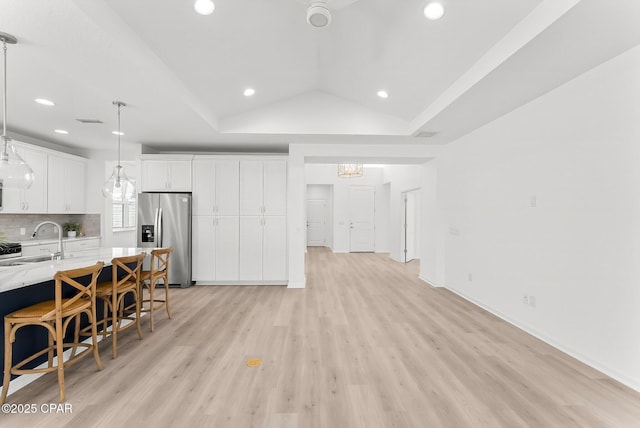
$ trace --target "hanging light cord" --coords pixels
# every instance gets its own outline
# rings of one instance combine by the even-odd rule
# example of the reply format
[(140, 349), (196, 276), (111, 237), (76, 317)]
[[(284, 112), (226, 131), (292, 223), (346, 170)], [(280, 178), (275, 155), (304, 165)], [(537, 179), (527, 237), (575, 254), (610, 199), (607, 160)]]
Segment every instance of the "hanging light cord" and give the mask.
[(3, 46), (3, 122), (2, 145), (2, 152), (1, 156), (2, 160), (6, 160), (8, 156), (7, 149), (7, 145), (8, 139), (6, 135), (7, 111), (7, 79), (6, 75), (7, 71), (7, 45), (6, 40), (3, 36), (2, 40)]
[(118, 116), (118, 130), (117, 134), (118, 138), (118, 157), (117, 170), (116, 183), (119, 184), (120, 182), (120, 173), (122, 168), (120, 164), (121, 160), (120, 158), (121, 154), (121, 107), (127, 105), (123, 102), (119, 101), (113, 101), (113, 104), (117, 106), (118, 110), (117, 112)]

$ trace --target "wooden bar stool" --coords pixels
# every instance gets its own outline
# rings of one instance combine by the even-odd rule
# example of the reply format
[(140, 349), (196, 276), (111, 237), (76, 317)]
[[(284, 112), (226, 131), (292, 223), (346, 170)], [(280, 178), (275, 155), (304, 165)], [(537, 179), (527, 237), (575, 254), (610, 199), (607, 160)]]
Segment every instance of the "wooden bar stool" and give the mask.
[[(119, 333), (135, 325), (140, 339), (143, 339), (140, 322), (141, 299), (140, 292), (140, 272), (146, 252), (140, 254), (112, 259), (112, 277), (111, 281), (99, 282), (96, 287), (96, 297), (104, 303), (104, 318), (96, 323), (101, 327), (98, 333), (104, 338), (108, 336), (112, 336), (112, 358), (117, 358), (117, 337)], [(129, 318), (124, 315), (130, 313), (135, 314), (135, 321), (123, 325), (122, 321)], [(125, 297), (129, 294), (133, 295), (135, 302), (125, 307)], [(90, 335), (86, 327), (82, 335)], [(107, 329), (110, 321), (111, 329)]]
[[(142, 312), (148, 312), (150, 316), (151, 331), (154, 332), (154, 311), (165, 306), (169, 319), (171, 319), (171, 315), (169, 301), (169, 282), (168, 278), (169, 262), (170, 256), (174, 247), (163, 248), (155, 249), (151, 251), (151, 265), (150, 270), (141, 272), (141, 284), (148, 289), (149, 298), (143, 300), (143, 303), (149, 303), (149, 307), (143, 307)], [(165, 290), (165, 298), (161, 299), (154, 297), (154, 291), (159, 281), (163, 282)]]
[[(55, 296), (54, 300), (42, 302), (19, 310), (4, 316), (5, 336), (5, 359), (3, 385), (1, 399), (4, 404), (8, 393), (11, 375), (42, 373), (57, 371), (60, 401), (65, 402), (64, 373), (66, 367), (78, 361), (92, 352), (98, 369), (102, 371), (102, 365), (98, 352), (96, 320), (96, 285), (98, 276), (104, 266), (102, 261), (93, 266), (57, 272), (54, 276), (55, 284)], [(16, 330), (28, 325), (38, 325), (47, 329), (49, 334), (49, 346), (12, 366), (12, 345), (15, 340)], [(67, 328), (73, 319), (77, 325), (81, 320), (82, 313), (87, 315), (91, 327), (92, 339), (91, 344), (80, 343), (77, 328), (73, 343), (65, 343), (64, 338)], [(23, 366), (45, 354), (49, 357), (47, 367), (42, 368), (24, 369)], [(63, 352), (65, 347), (73, 347), (73, 353), (69, 361), (64, 361)], [(74, 294), (63, 298), (63, 289), (65, 285), (70, 286)], [(90, 284), (82, 284), (75, 280), (90, 276)], [(84, 352), (74, 355), (78, 347), (85, 348)], [(55, 352), (56, 357), (55, 364), (53, 357)]]

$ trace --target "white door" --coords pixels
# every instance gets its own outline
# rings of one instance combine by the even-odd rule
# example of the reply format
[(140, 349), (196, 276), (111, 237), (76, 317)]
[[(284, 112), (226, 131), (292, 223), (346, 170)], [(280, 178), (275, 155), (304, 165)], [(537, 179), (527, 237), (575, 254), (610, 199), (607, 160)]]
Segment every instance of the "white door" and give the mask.
[(257, 216), (244, 216), (240, 218), (240, 281), (257, 281), (262, 280), (263, 250), (263, 217)]
[(286, 217), (282, 216), (276, 216), (272, 217), (263, 217), (263, 265), (262, 280), (266, 281), (285, 280), (287, 277), (287, 260), (286, 223)]
[(211, 260), (211, 264), (215, 263), (216, 281), (237, 281), (239, 277), (239, 220), (237, 216), (226, 217), (222, 216), (216, 218), (216, 222), (215, 231), (216, 235), (215, 242), (215, 261)]
[(254, 215), (258, 216), (263, 215), (264, 206), (263, 203), (263, 188), (264, 184), (263, 169), (263, 161), (240, 161), (240, 181), (239, 185), (240, 189), (240, 215)]
[(211, 160), (198, 159), (193, 161), (193, 186), (192, 211), (194, 216), (201, 215), (213, 215), (215, 212), (215, 195), (216, 175), (215, 162)]
[(373, 186), (351, 186), (349, 189), (350, 225), (350, 252), (373, 252), (375, 248), (375, 190)]
[(307, 200), (307, 246), (326, 246), (326, 200)]
[(192, 258), (192, 278), (196, 281), (212, 281), (216, 279), (215, 264), (214, 262), (216, 254), (215, 225), (215, 220), (213, 216), (193, 216), (192, 229), (192, 247), (193, 251)]
[(142, 175), (142, 191), (166, 191), (168, 188), (168, 181), (169, 179), (167, 161), (150, 161), (146, 160), (141, 163)]
[(287, 176), (287, 166), (286, 161), (270, 161), (264, 163), (264, 215), (271, 216), (277, 216), (286, 215), (286, 198)]
[(191, 180), (192, 176), (191, 167), (191, 161), (181, 160), (167, 161), (168, 169), (168, 190), (175, 191), (192, 191), (192, 185)]
[(239, 161), (235, 160), (219, 160), (215, 162), (215, 191), (216, 195), (215, 202), (215, 211), (217, 215), (237, 215), (239, 212)]

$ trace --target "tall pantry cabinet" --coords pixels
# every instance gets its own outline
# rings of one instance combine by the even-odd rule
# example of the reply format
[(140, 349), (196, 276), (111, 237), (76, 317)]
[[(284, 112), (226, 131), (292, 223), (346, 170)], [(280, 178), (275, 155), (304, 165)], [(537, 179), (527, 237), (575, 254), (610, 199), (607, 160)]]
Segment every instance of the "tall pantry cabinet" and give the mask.
[(259, 161), (247, 160), (240, 162), (240, 279), (248, 281), (275, 281), (286, 277), (286, 161)]
[(287, 284), (286, 222), (286, 161), (253, 157), (249, 159), (218, 156), (196, 156), (193, 161), (193, 279), (200, 283)]

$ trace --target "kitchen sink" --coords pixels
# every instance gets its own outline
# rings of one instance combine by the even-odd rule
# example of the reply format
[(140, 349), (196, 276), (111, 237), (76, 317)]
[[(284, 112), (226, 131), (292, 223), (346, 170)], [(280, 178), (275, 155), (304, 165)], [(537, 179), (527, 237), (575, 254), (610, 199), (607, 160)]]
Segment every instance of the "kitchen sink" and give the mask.
[(0, 267), (15, 266), (19, 266), (26, 265), (39, 262), (55, 260), (50, 255), (48, 256), (43, 256), (25, 257), (23, 258), (21, 257), (13, 259), (4, 260), (0, 261)]

